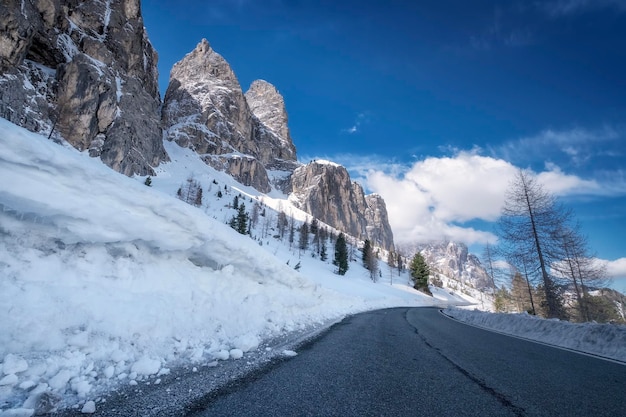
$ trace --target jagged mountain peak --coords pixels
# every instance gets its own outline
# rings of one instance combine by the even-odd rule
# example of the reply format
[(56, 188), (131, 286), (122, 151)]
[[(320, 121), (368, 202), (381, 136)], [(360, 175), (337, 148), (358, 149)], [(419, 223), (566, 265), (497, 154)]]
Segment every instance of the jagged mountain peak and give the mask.
[(245, 94), (246, 99), (249, 106), (254, 115), (268, 128), (276, 134), (288, 146), (294, 147), (293, 145), (288, 126), (288, 118), (284, 98), (274, 85), (264, 80), (259, 79), (252, 82), (251, 86)]

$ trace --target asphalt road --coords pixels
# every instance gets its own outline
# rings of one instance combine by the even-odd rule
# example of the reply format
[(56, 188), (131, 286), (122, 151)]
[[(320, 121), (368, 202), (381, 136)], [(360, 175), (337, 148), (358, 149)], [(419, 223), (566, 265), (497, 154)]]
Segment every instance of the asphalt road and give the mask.
[(537, 416), (626, 416), (626, 366), (571, 352), (525, 341), (461, 324), (441, 315), (436, 308), (398, 308), (365, 313), (348, 318), (335, 326), (322, 337), (299, 352), (297, 356), (238, 382), (207, 399), (201, 409), (188, 415), (196, 417), (219, 416)]

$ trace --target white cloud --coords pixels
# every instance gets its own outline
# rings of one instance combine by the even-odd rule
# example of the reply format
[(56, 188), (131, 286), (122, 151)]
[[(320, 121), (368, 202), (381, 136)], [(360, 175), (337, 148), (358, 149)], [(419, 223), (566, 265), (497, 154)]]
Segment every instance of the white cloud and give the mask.
[(358, 132), (363, 124), (368, 122), (369, 121), (369, 117), (367, 112), (363, 112), (358, 114), (357, 115), (354, 123), (351, 127), (344, 129), (342, 129), (342, 132), (350, 134), (353, 134)]
[[(390, 222), (397, 242), (423, 242), (446, 239), (463, 242), (467, 244), (494, 242), (496, 237), (490, 232), (477, 230), (463, 224), (471, 220), (494, 221), (499, 217), (509, 183), (519, 168), (502, 159), (479, 155), (475, 152), (460, 152), (450, 157), (430, 157), (415, 163), (401, 173), (396, 169), (384, 171), (373, 166), (367, 173), (364, 181), (366, 188), (383, 196), (387, 206)], [(556, 165), (547, 165), (546, 170), (535, 175), (548, 192), (559, 196), (582, 195), (603, 195), (603, 186), (595, 181), (564, 173)]]
[(503, 196), (510, 180), (516, 171), (515, 167), (505, 161), (466, 152), (462, 152), (453, 157), (436, 158), (432, 157), (416, 163), (400, 177), (377, 170), (371, 170), (366, 177), (366, 184), (369, 189), (382, 195), (386, 202), (390, 220), (397, 241), (424, 241), (446, 239), (465, 242), (469, 244), (491, 242), (495, 240), (491, 233), (460, 226), (454, 223), (478, 219), (491, 221), (497, 218), (503, 203)]
[(557, 196), (574, 195), (600, 195), (607, 194), (607, 190), (600, 185), (596, 180), (586, 180), (574, 175), (563, 173), (559, 167), (553, 164), (546, 164), (547, 171), (542, 172), (537, 175), (537, 179), (544, 187), (546, 191)]
[(606, 271), (607, 276), (612, 279), (620, 278), (622, 279), (626, 279), (626, 258), (620, 258), (614, 261), (602, 260), (597, 261), (605, 265)]

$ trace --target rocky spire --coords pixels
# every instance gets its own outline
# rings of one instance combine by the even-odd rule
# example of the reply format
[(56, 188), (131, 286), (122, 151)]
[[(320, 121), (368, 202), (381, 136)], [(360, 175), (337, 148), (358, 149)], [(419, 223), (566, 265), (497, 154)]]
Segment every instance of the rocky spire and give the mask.
[(168, 159), (162, 144), (159, 109), (160, 101), (156, 69), (157, 56), (145, 33), (139, 0), (117, 0), (86, 2), (73, 0), (28, 2), (15, 0), (7, 0), (0, 3), (0, 27), (6, 28), (0, 35), (0, 116), (35, 132), (49, 133), (54, 125), (55, 133), (80, 150), (89, 150), (90, 155), (100, 157), (107, 165), (127, 175), (140, 174), (154, 174), (153, 167)]
[(288, 117), (283, 96), (279, 92), (271, 83), (263, 80), (255, 80), (245, 94), (246, 100), (252, 112), (261, 123), (278, 137), (284, 149), (283, 154), (283, 159), (292, 160), (296, 160), (296, 150), (290, 135), (288, 124)]

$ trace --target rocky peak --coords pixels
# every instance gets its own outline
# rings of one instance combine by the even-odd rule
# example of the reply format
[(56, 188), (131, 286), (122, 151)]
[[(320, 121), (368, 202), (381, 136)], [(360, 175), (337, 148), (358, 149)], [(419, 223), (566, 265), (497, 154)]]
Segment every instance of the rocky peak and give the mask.
[[(244, 184), (253, 186), (264, 193), (271, 189), (266, 169), (292, 170), (297, 166), (295, 150), (289, 134), (283, 98), (271, 84), (264, 82), (253, 83), (249, 96), (255, 111), (262, 119), (254, 114), (231, 67), (224, 58), (212, 49), (204, 38), (195, 48), (173, 67), (163, 106), (162, 116), (167, 139), (175, 141), (181, 146), (190, 148), (201, 154), (206, 162), (215, 168), (241, 173), (242, 161), (246, 161), (244, 166), (254, 167), (254, 175), (238, 175), (246, 179)], [(259, 163), (252, 163), (250, 159), (256, 159)]]
[(291, 182), (292, 193), (290, 199), (297, 207), (309, 213), (314, 217), (352, 236), (362, 239), (370, 239), (373, 243), (386, 249), (393, 249), (393, 237), (386, 216), (386, 209), (379, 203), (383, 200), (375, 197), (370, 198), (372, 206), (370, 206), (361, 186), (357, 182), (352, 182), (347, 171), (343, 166), (325, 161), (313, 161), (308, 164), (297, 168), (292, 175)]
[(263, 80), (255, 80), (245, 94), (246, 100), (252, 112), (263, 125), (277, 135), (284, 147), (288, 148), (293, 160), (295, 160), (296, 151), (291, 138), (288, 126), (288, 117), (283, 96), (279, 92), (271, 83)]
[(90, 156), (99, 157), (108, 165), (126, 175), (141, 174), (155, 174), (152, 168), (168, 158), (162, 144), (159, 109), (160, 99), (158, 91), (156, 62), (157, 56), (145, 33), (140, 8), (139, 0), (116, 0), (87, 2), (75, 0), (42, 0), (34, 2), (7, 0), (0, 3), (0, 27), (5, 28), (0, 34), (0, 116), (35, 132), (50, 133), (54, 126), (53, 138), (64, 139), (79, 150), (89, 150)]
[(491, 279), (478, 258), (474, 255), (469, 253), (466, 245), (462, 243), (445, 241), (447, 242), (437, 242), (424, 245), (418, 245), (415, 249), (421, 252), (433, 270), (464, 283), (470, 283), (478, 289), (492, 286)]

